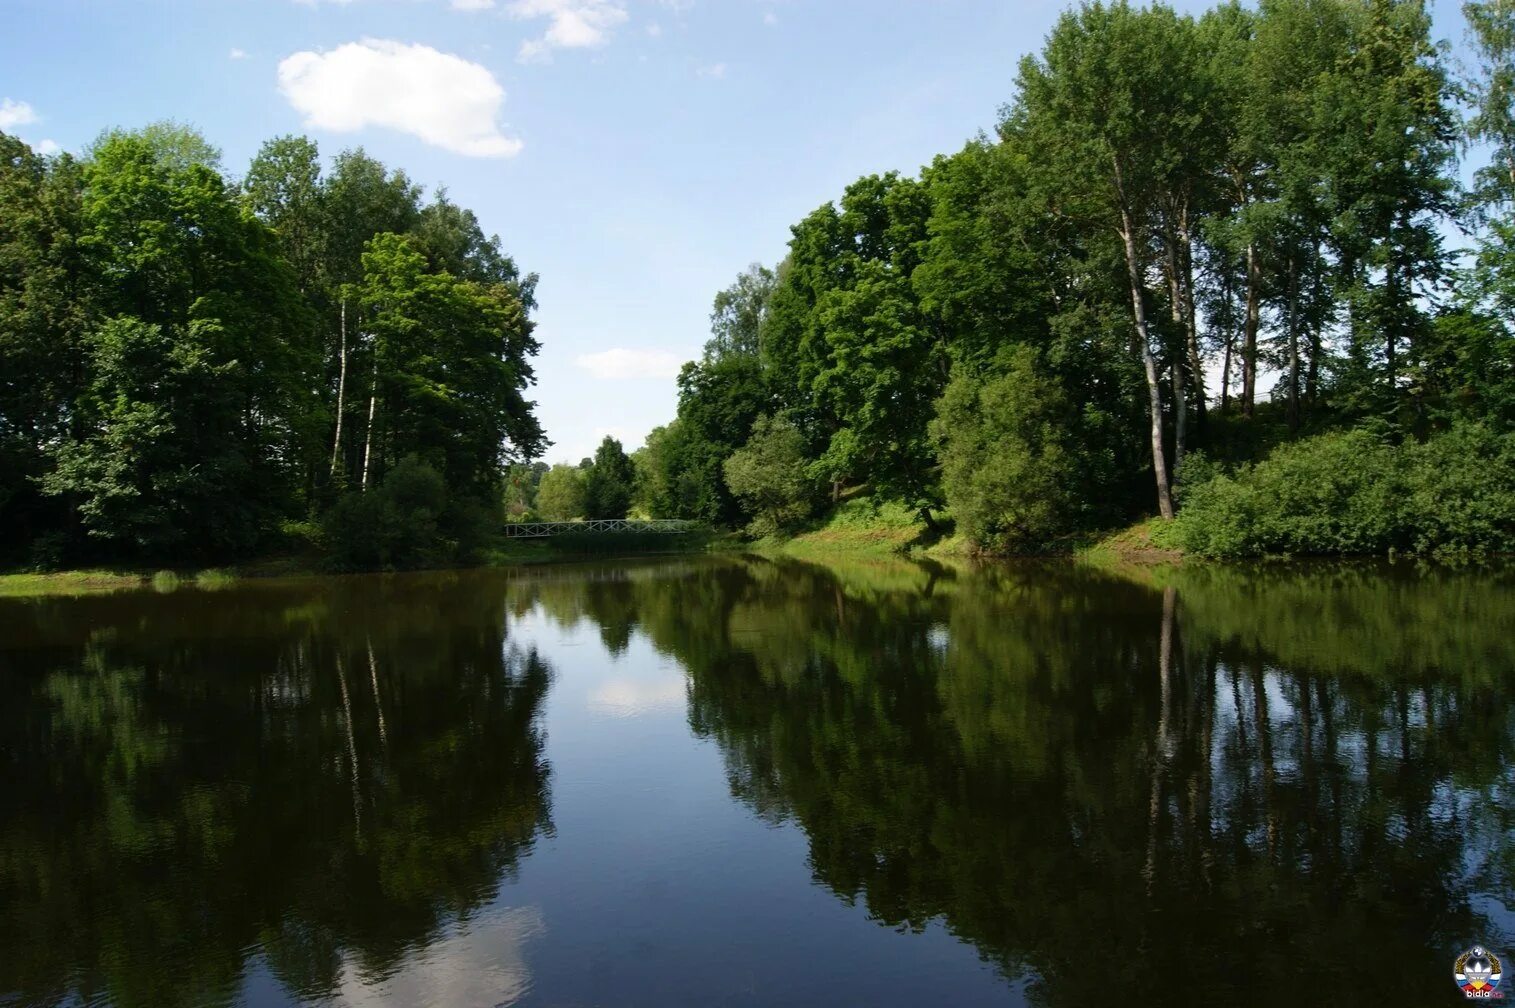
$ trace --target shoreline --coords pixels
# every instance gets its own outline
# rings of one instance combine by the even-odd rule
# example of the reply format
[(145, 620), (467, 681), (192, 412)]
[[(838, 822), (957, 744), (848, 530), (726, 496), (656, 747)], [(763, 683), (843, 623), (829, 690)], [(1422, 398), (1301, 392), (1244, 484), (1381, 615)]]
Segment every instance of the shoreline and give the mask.
[[(883, 561), (1002, 564), (1020, 562), (1063, 561), (1125, 575), (1144, 582), (1181, 568), (1216, 567), (1300, 562), (1349, 564), (1378, 560), (1423, 560), (1444, 565), (1448, 561), (1407, 556), (1340, 554), (1303, 557), (1255, 557), (1238, 560), (1217, 560), (1191, 555), (1154, 541), (1153, 532), (1158, 519), (1152, 518), (1089, 539), (1061, 544), (1059, 549), (1036, 554), (994, 554), (973, 551), (961, 537), (949, 534), (928, 542), (925, 528), (897, 523), (828, 523), (792, 536), (746, 540), (733, 533), (715, 533), (679, 548), (648, 548), (645, 542), (585, 551), (581, 544), (554, 546), (544, 541), (516, 542), (491, 550), (476, 563), (384, 570), (340, 570), (324, 565), (319, 557), (274, 556), (209, 568), (174, 568), (96, 567), (47, 571), (0, 572), (0, 599), (86, 596), (147, 589), (164, 592), (185, 588), (215, 590), (242, 583), (290, 578), (357, 576), (372, 574), (504, 569), (652, 557), (711, 555), (744, 553), (814, 562)], [(1486, 557), (1482, 560), (1501, 560), (1509, 557)]]

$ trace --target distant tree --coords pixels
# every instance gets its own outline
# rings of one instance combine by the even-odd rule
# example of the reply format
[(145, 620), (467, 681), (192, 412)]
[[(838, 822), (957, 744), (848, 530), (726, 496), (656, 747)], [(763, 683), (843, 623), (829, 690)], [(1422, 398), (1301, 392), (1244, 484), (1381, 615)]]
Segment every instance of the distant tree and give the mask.
[(620, 442), (607, 435), (597, 449), (585, 482), (585, 517), (593, 519), (625, 519), (629, 513), (635, 481), (635, 471)]
[(633, 497), (633, 509), (654, 518), (674, 517), (678, 508), (674, 483), (675, 467), (672, 455), (676, 449), (680, 433), (678, 420), (667, 425), (655, 428), (647, 434), (643, 446), (631, 454), (635, 478)]
[(585, 474), (579, 467), (568, 465), (555, 465), (542, 476), (536, 498), (536, 511), (545, 521), (568, 521), (585, 516)]
[(759, 417), (747, 443), (724, 461), (723, 470), (728, 488), (754, 517), (748, 528), (757, 537), (793, 529), (810, 516), (816, 495), (815, 480), (809, 475), (804, 452), (804, 438), (789, 420)]

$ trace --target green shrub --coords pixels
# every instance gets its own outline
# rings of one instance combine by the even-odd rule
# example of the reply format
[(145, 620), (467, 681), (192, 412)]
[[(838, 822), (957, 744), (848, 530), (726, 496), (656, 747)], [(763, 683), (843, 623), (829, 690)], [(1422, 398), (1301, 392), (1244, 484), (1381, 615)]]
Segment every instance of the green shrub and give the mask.
[(725, 460), (723, 468), (727, 488), (754, 517), (748, 528), (750, 535), (761, 537), (794, 530), (811, 515), (817, 494), (815, 481), (806, 470), (803, 435), (793, 424), (783, 419), (759, 416), (747, 444)]
[(332, 564), (340, 569), (359, 570), (414, 568), (476, 560), (490, 539), (498, 520), (489, 507), (469, 497), (451, 497), (440, 473), (425, 462), (410, 456), (393, 468), (379, 486), (367, 492), (346, 494), (327, 514), (324, 524), (324, 538)]
[(999, 373), (984, 379), (959, 365), (939, 402), (930, 430), (938, 446), (946, 501), (961, 530), (976, 546), (991, 551), (1038, 551), (1077, 528), (1084, 516), (1084, 496), (1090, 485), (1080, 470), (1081, 458), (1070, 442), (1065, 422), (1071, 409), (1059, 383), (1038, 368), (1034, 351), (1021, 345), (1000, 355)]
[(1182, 507), (1171, 536), (1188, 552), (1215, 557), (1270, 555), (1381, 554), (1395, 551), (1439, 555), (1470, 555), (1515, 550), (1515, 440), (1478, 425), (1464, 425), (1420, 443), (1392, 444), (1364, 430), (1325, 434), (1280, 448), (1259, 463), (1197, 483), (1185, 479)]

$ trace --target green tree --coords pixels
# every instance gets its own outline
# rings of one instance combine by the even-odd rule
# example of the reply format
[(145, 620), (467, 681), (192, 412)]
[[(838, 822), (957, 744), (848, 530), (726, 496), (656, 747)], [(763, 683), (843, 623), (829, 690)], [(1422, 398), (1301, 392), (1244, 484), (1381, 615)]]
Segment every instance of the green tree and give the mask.
[(629, 511), (636, 478), (635, 469), (619, 441), (607, 435), (597, 448), (592, 465), (586, 475), (584, 489), (584, 517), (592, 519), (625, 519)]
[(559, 464), (554, 466), (541, 477), (536, 500), (536, 511), (545, 521), (570, 521), (586, 515), (585, 473), (579, 467)]
[(1008, 350), (990, 378), (980, 378), (960, 364), (938, 406), (931, 430), (939, 446), (946, 499), (960, 530), (978, 545), (988, 550), (1034, 552), (1046, 550), (1057, 538), (1082, 527), (1083, 510), (1102, 490), (1097, 484), (1080, 480), (1080, 446), (1071, 442), (1070, 411), (1061, 389), (1037, 369), (1034, 350), (1023, 346)]
[(755, 262), (743, 272), (732, 285), (716, 295), (710, 319), (711, 339), (706, 343), (704, 355), (707, 360), (717, 360), (731, 353), (756, 357), (761, 354), (761, 331), (776, 281), (775, 272)]
[(1204, 146), (1206, 84), (1193, 23), (1160, 4), (1143, 10), (1094, 2), (1064, 14), (1053, 29), (1040, 58), (1027, 57), (1021, 64), (1016, 102), (1006, 110), (1000, 131), (1039, 152), (1036, 181), (1054, 209), (1112, 231), (1119, 238), (1124, 258), (1133, 327), (1133, 345), (1145, 376), (1152, 462), (1159, 511), (1165, 519), (1173, 516), (1163, 425), (1164, 414), (1158, 362), (1161, 341), (1149, 317), (1147, 278), (1154, 266), (1148, 236), (1159, 230), (1163, 207), (1179, 202), (1194, 183), (1190, 151)]
[(431, 270), (415, 238), (383, 233), (372, 240), (362, 258), (365, 272), (360, 301), (369, 335), (369, 402), (362, 457), (362, 484), (378, 478), (388, 460), (412, 454), (437, 458), (449, 488), (494, 500), (507, 462), (535, 458), (545, 446), (545, 437), (523, 392), (534, 378), (527, 359), (537, 350), (522, 303), (505, 284), (487, 285)]
[(146, 145), (151, 151), (156, 162), (168, 168), (181, 171), (197, 165), (219, 174), (222, 168), (222, 151), (208, 141), (200, 130), (193, 125), (172, 120), (159, 120), (135, 129), (117, 127), (105, 130), (90, 144), (85, 153), (88, 160), (94, 160), (100, 151), (115, 141), (128, 138)]
[(1474, 195), (1479, 203), (1508, 205), (1515, 200), (1515, 4), (1508, 0), (1477, 0), (1461, 5), (1470, 30), (1470, 41), (1478, 62), (1468, 83), (1474, 105), (1473, 114), (1466, 124), (1470, 141), (1489, 145), (1489, 163), (1478, 170)]
[(40, 496), (36, 482), (51, 467), (47, 447), (65, 442), (72, 434), (75, 402), (84, 379), (82, 342), (90, 309), (83, 262), (77, 245), (80, 231), (80, 166), (69, 157), (44, 160), (18, 139), (0, 133), (0, 525), (11, 531), (0, 546), (0, 557), (20, 561), (29, 545), (51, 541), (56, 548), (67, 535), (67, 518), (57, 501)]
[(815, 497), (815, 482), (808, 474), (803, 452), (805, 440), (793, 424), (781, 418), (759, 417), (747, 443), (724, 461), (723, 470), (728, 489), (755, 517), (748, 527), (753, 536), (762, 536), (794, 529), (810, 515)]
[(55, 448), (58, 467), (42, 484), (76, 508), (90, 536), (141, 557), (185, 544), (202, 557), (244, 552), (257, 544), (294, 497), (299, 458), (314, 436), (307, 380), (314, 349), (306, 342), (305, 308), (268, 230), (237, 203), (219, 176), (201, 163), (162, 161), (150, 140), (122, 133), (104, 139), (84, 169), (79, 248), (95, 285), (91, 299), (101, 321), (84, 337), (89, 379), (76, 402), (73, 439)]

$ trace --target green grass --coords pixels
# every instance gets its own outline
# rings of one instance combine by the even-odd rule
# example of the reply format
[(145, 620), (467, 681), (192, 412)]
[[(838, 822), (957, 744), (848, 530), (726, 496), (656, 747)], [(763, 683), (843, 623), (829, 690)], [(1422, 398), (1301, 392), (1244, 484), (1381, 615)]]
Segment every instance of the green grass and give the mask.
[(936, 541), (917, 513), (894, 501), (882, 501), (855, 490), (813, 526), (792, 536), (770, 536), (750, 544), (749, 548), (756, 551), (819, 559), (836, 556), (893, 557), (916, 554), (933, 555), (954, 537)]
[(81, 570), (44, 573), (16, 573), (0, 575), (0, 597), (53, 596), (74, 596), (105, 593), (140, 588), (146, 581), (142, 573), (99, 570)]
[(1078, 562), (1149, 583), (1153, 571), (1174, 567), (1186, 561), (1185, 552), (1177, 545), (1171, 522), (1155, 517), (1138, 522), (1131, 526), (1098, 537), (1072, 551)]

